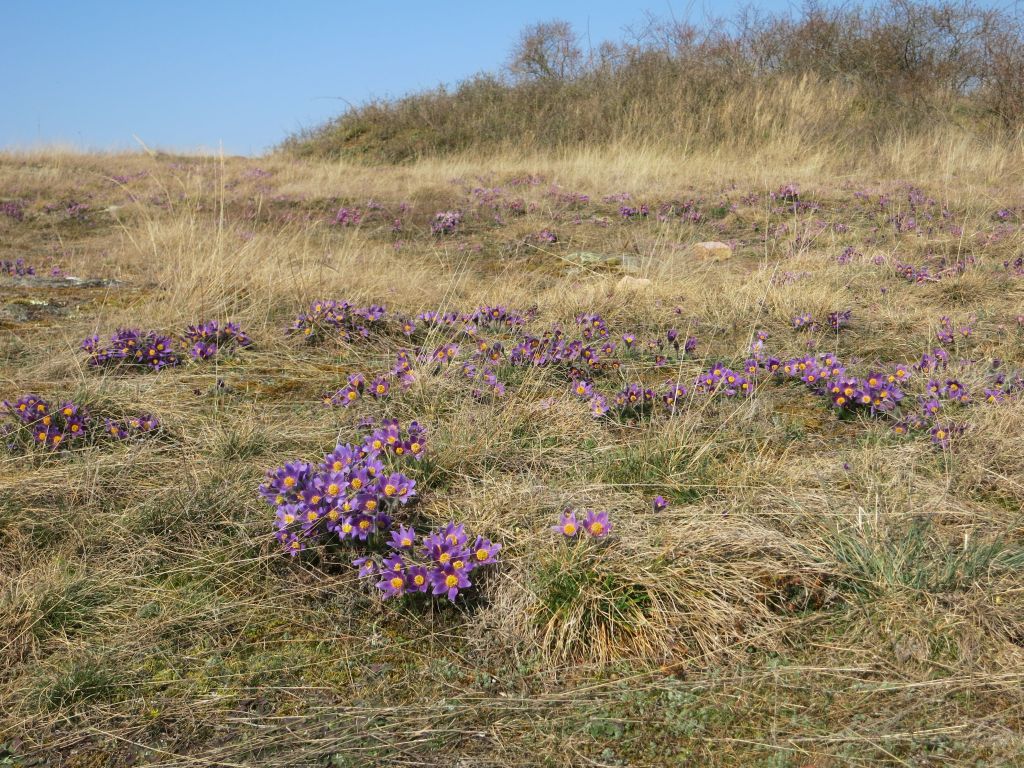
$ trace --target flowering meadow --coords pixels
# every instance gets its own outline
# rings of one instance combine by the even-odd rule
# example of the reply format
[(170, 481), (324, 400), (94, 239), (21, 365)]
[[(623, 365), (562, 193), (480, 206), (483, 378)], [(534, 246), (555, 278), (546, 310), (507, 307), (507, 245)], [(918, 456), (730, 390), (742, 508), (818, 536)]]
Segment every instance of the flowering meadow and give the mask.
[(397, 168), (267, 158), (30, 154), (0, 155), (0, 423), (0, 765), (483, 765), (1014, 765), (1024, 748), (1024, 201), (1020, 158), (950, 149), (875, 158), (868, 168), (829, 165), (828, 157), (672, 158), (638, 153), (422, 160)]

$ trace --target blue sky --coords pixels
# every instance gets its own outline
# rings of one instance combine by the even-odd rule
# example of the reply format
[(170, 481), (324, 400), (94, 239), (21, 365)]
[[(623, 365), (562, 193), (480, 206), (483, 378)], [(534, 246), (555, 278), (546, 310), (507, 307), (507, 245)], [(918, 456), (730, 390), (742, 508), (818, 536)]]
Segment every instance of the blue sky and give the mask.
[[(703, 5), (666, 0), (637, 4), (599, 0), (555, 2), (535, 0), (456, 2), (371, 2), (191, 0), (153, 1), (7, 0), (0, 39), (7, 65), (0, 93), (0, 146), (24, 147), (62, 142), (84, 149), (137, 148), (134, 135), (153, 148), (186, 150), (222, 147), (231, 154), (259, 154), (296, 129), (317, 124), (344, 110), (346, 104), (455, 82), (478, 71), (498, 67), (524, 25), (558, 16), (570, 21), (595, 44), (605, 39), (619, 39), (624, 26), (642, 21), (644, 8), (662, 16), (701, 16)], [(758, 7), (779, 10), (791, 6), (784, 0), (773, 0)], [(727, 13), (736, 2), (713, 3), (715, 13)]]

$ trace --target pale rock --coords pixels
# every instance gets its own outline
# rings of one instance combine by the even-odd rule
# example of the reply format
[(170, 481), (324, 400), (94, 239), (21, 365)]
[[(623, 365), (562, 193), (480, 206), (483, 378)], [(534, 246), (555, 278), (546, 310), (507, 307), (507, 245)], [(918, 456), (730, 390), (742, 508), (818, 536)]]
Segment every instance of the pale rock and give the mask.
[(651, 280), (644, 278), (636, 278), (628, 275), (622, 277), (616, 284), (615, 291), (617, 293), (643, 291), (651, 288), (652, 284)]
[(693, 244), (692, 251), (695, 256), (704, 260), (716, 261), (730, 258), (732, 255), (732, 250), (728, 244), (718, 241), (709, 241)]

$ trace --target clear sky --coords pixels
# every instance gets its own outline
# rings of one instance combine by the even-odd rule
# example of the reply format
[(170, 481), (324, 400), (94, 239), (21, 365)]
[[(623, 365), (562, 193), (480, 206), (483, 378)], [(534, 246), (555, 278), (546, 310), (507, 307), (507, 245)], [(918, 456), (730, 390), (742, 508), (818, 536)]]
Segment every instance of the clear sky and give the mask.
[[(556, 17), (567, 19), (596, 46), (603, 39), (619, 39), (625, 26), (642, 22), (644, 9), (661, 16), (700, 17), (705, 6), (725, 15), (740, 2), (729, 0), (703, 5), (685, 0), (654, 0), (638, 3), (607, 0), (531, 0), (455, 2), (410, 0), (348, 2), (319, 0), (173, 0), (164, 3), (153, 0), (4, 0), (0, 44), (6, 66), (0, 90), (0, 147), (64, 143), (84, 149), (115, 149), (137, 147), (134, 135), (153, 148), (186, 150), (222, 148), (232, 154), (259, 154), (299, 127), (310, 127), (344, 110), (346, 104), (457, 82), (468, 75), (500, 65), (523, 25)], [(765, 0), (757, 6), (778, 11), (790, 7), (788, 0)]]

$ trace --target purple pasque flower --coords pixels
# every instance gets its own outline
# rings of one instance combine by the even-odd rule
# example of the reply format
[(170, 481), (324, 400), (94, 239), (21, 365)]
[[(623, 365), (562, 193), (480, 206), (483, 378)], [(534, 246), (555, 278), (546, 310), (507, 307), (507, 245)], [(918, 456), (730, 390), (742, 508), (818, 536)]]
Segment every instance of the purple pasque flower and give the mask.
[(947, 423), (936, 423), (930, 430), (931, 439), (934, 444), (944, 448), (949, 447), (954, 438), (962, 433), (965, 429), (963, 425)]
[(664, 497), (660, 495), (656, 495), (653, 500), (652, 504), (654, 512), (660, 512), (665, 510), (668, 506), (668, 502)]
[(391, 386), (389, 379), (384, 376), (379, 376), (370, 382), (368, 389), (371, 396), (375, 399), (383, 399), (389, 395)]
[(488, 539), (478, 536), (470, 549), (469, 568), (471, 570), (476, 567), (491, 564), (497, 562), (497, 553), (501, 548), (501, 544), (493, 543)]
[(414, 591), (424, 593), (428, 591), (431, 587), (429, 570), (424, 566), (420, 565), (413, 565), (408, 567), (405, 574), (406, 578), (406, 588), (407, 592)]
[(965, 403), (970, 401), (970, 396), (966, 387), (956, 379), (947, 379), (941, 390), (942, 395), (951, 401)]
[(663, 403), (668, 407), (674, 409), (681, 404), (680, 401), (684, 399), (688, 393), (687, 388), (678, 381), (671, 381), (667, 383), (665, 392), (662, 396)]
[(592, 538), (604, 538), (611, 532), (612, 526), (608, 517), (608, 513), (603, 511), (588, 510), (583, 522), (583, 527)]
[(358, 568), (358, 578), (363, 579), (376, 577), (380, 571), (378, 564), (372, 557), (361, 557), (352, 561), (352, 565)]
[(391, 533), (391, 540), (388, 546), (396, 550), (403, 551), (411, 551), (415, 545), (416, 535), (415, 528), (400, 526), (398, 530)]
[(428, 574), (432, 588), (432, 594), (445, 596), (454, 603), (460, 591), (464, 591), (472, 586), (465, 569), (456, 569), (449, 565), (433, 567)]
[(377, 589), (381, 590), (385, 599), (399, 597), (405, 594), (408, 588), (408, 577), (404, 570), (394, 570), (382, 569), (380, 574), (382, 578), (376, 585)]
[(415, 495), (414, 487), (416, 482), (399, 472), (396, 472), (380, 478), (377, 484), (377, 493), (382, 497), (386, 499), (395, 500), (403, 504)]
[(1003, 402), (1005, 399), (1005, 395), (1001, 390), (992, 388), (984, 388), (984, 400), (986, 403), (995, 404)]
[(575, 510), (567, 509), (561, 513), (558, 524), (551, 527), (552, 530), (568, 538), (575, 537), (580, 529)]

